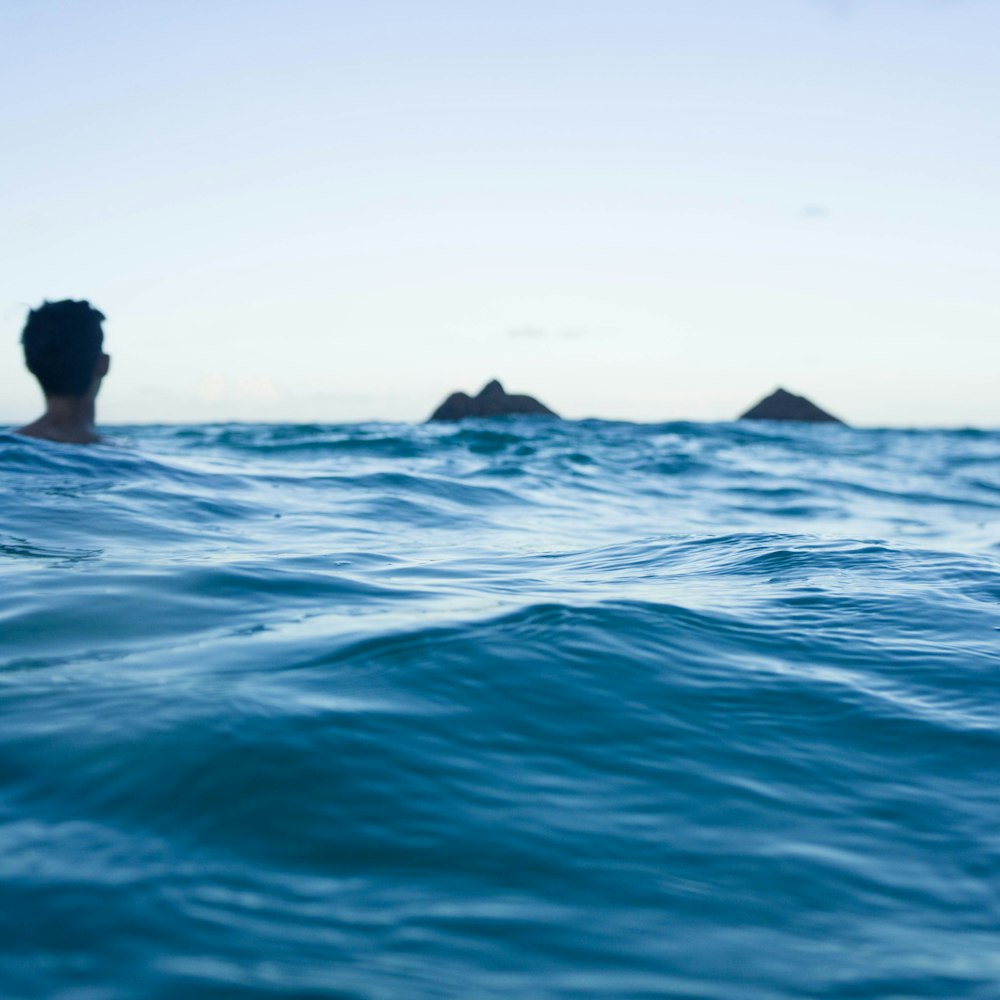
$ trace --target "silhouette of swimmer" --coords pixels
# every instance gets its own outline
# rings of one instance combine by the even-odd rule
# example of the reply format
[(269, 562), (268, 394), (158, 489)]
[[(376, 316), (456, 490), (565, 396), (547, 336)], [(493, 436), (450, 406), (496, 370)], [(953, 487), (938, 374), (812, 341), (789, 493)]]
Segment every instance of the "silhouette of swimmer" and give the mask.
[(95, 426), (95, 402), (103, 377), (109, 372), (110, 358), (103, 350), (103, 330), (101, 324), (106, 317), (86, 301), (63, 300), (56, 302), (46, 302), (29, 313), (21, 338), (27, 367), (37, 379), (45, 397), (46, 409), (44, 414), (34, 422), (17, 429), (16, 433), (63, 443), (87, 444), (101, 441)]

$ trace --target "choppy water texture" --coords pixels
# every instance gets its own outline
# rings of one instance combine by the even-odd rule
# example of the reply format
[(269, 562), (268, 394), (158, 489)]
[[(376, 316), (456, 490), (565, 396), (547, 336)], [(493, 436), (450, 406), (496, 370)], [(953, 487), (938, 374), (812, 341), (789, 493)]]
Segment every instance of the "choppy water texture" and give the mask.
[(1000, 997), (1000, 432), (861, 431), (835, 427), (531, 422), (524, 419), (457, 426), (227, 426), (118, 429), (119, 447), (71, 448), (0, 436), (0, 993), (7, 1000), (262, 998), (821, 998)]

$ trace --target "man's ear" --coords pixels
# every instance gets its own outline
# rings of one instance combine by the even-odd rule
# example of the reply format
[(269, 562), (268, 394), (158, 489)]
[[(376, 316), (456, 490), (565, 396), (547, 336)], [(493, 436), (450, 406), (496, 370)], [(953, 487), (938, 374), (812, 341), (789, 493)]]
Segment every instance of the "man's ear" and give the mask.
[(108, 374), (110, 367), (110, 355), (102, 353), (99, 357), (95, 371), (95, 375), (102, 378)]

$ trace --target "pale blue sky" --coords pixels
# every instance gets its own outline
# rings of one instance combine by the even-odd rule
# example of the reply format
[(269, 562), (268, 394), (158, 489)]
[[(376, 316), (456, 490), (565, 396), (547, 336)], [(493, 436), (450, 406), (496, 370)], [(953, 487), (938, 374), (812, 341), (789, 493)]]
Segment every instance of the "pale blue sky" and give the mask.
[(0, 367), (0, 420), (28, 419), (38, 411), (38, 391), (21, 366), (17, 340), (27, 306), (47, 298), (88, 297), (105, 312), (113, 369), (101, 397), (101, 417), (109, 421), (234, 419), (303, 420), (423, 419), (451, 388), (477, 389), (493, 376), (573, 417), (728, 419), (780, 383), (861, 424), (1000, 424), (1000, 58), (1000, 4), (993, 0), (569, 0), (304, 2), (0, 2), (0, 107), (5, 141), (0, 166), (0, 329), (8, 362)]

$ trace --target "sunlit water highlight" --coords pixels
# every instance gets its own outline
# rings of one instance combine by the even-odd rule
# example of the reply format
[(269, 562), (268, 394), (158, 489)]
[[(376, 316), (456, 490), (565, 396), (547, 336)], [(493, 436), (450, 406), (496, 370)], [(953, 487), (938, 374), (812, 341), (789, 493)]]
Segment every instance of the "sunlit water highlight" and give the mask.
[(353, 999), (1000, 997), (1000, 432), (865, 431), (834, 427), (534, 422), (524, 419), (456, 425), (121, 427), (117, 446), (81, 450), (0, 435), (0, 995), (7, 999), (90, 1000), (286, 997)]

